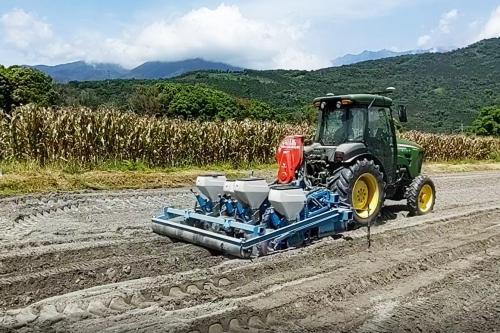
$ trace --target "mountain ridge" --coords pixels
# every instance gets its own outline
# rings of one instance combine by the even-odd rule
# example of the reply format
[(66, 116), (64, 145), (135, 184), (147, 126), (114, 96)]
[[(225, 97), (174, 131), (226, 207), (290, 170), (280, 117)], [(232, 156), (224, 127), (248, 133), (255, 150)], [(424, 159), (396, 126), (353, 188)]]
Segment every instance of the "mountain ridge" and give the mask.
[[(171, 79), (175, 82), (202, 84), (238, 96), (260, 100), (286, 112), (302, 114), (314, 98), (329, 93), (344, 94), (380, 90), (390, 86), (397, 87), (396, 92), (392, 96), (395, 102), (404, 104), (408, 106), (410, 121), (407, 128), (433, 132), (460, 132), (462, 127), (470, 125), (482, 107), (500, 105), (500, 38), (493, 38), (480, 41), (465, 47), (442, 53), (428, 53), (398, 56), (343, 66), (326, 68), (314, 71), (294, 70), (245, 71), (228, 75), (219, 75), (215, 73), (190, 73)], [(233, 84), (236, 79), (239, 84)]]
[(165, 80), (112, 80), (105, 82), (76, 82), (61, 86), (65, 93), (67, 101), (88, 100), (87, 96), (92, 96), (85, 106), (111, 105), (121, 109), (130, 109), (130, 99), (137, 95), (140, 87), (150, 86), (165, 82), (200, 85), (215, 89), (246, 100), (255, 100), (271, 105), (282, 118), (292, 120), (299, 120), (308, 115), (314, 115), (315, 111), (311, 109), (311, 101), (316, 97), (331, 93), (340, 94), (379, 91), (393, 85), (397, 89), (391, 96), (396, 104), (403, 104), (408, 106), (409, 123), (404, 128), (440, 133), (461, 132), (463, 128), (471, 124), (482, 107), (500, 105), (500, 38), (493, 38), (478, 42), (466, 47), (443, 53), (428, 53), (413, 55), (405, 55), (337, 67), (331, 67), (313, 71), (301, 70), (244, 70), (239, 72), (225, 73), (218, 71), (195, 71)]
[(377, 51), (365, 50), (360, 53), (355, 54), (349, 53), (331, 60), (332, 65), (335, 67), (339, 66), (356, 64), (361, 62), (395, 57), (399, 56), (420, 54), (429, 53), (441, 53), (451, 51), (451, 49), (437, 48), (433, 48), (431, 49), (418, 49), (402, 51), (394, 51), (387, 49), (382, 49)]
[(201, 58), (194, 58), (178, 61), (154, 61), (146, 62), (132, 69), (127, 69), (117, 64), (105, 63), (90, 63), (83, 61), (78, 61), (51, 66), (47, 65), (42, 65), (26, 66), (39, 70), (53, 78), (56, 82), (65, 83), (72, 81), (96, 81), (118, 79), (159, 79), (170, 78), (193, 71), (208, 70), (229, 71), (233, 72), (242, 70), (242, 68), (224, 63), (205, 60)]
[[(60, 83), (66, 83), (72, 81), (94, 81), (118, 79), (164, 79), (171, 78), (195, 71), (214, 70), (236, 72), (244, 69), (241, 67), (235, 66), (222, 62), (209, 61), (199, 57), (176, 61), (149, 61), (130, 69), (126, 69), (118, 64), (108, 63), (96, 63), (83, 61), (81, 60), (62, 64), (52, 65), (39, 65), (27, 66), (41, 71), (50, 76), (56, 81)], [(421, 49), (402, 51), (394, 51), (386, 49), (375, 51), (365, 50), (357, 54), (348, 53), (331, 61), (333, 67), (349, 65), (355, 64), (366, 61), (377, 60), (399, 56), (440, 52), (445, 52), (448, 50), (440, 49)]]

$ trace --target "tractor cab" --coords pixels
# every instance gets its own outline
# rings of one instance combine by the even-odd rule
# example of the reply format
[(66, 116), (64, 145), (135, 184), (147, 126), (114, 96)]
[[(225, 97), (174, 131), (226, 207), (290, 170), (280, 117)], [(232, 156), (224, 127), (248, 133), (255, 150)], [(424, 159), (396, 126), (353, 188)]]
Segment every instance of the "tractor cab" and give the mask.
[[(329, 95), (317, 98), (313, 102), (319, 111), (317, 128), (313, 143), (302, 147), (302, 141), (295, 138), (294, 150), (300, 158), (295, 158), (293, 164), (283, 159), (284, 154), (278, 154), (278, 161), (280, 168), (278, 175), (278, 182), (286, 183), (293, 179), (303, 179), (306, 186), (314, 187), (319, 186), (326, 187), (339, 193), (342, 201), (353, 207), (355, 220), (360, 223), (366, 223), (376, 218), (385, 198), (396, 200), (408, 199), (410, 210), (420, 214), (430, 211), (434, 203), (434, 187), (429, 178), (420, 176), (423, 157), (423, 149), (414, 143), (397, 139), (393, 115), (393, 100), (383, 95), (391, 92), (395, 89), (390, 87), (386, 91), (374, 94), (365, 94)], [(398, 110), (399, 122), (407, 122), (406, 109), (403, 105)], [(286, 156), (291, 161), (291, 146), (283, 151), (290, 153)], [(416, 188), (416, 193), (409, 197), (408, 190)], [(428, 185), (426, 192), (419, 191), (424, 185)], [(416, 204), (418, 200), (424, 200), (420, 207)], [(432, 191), (427, 190), (432, 186)], [(279, 177), (281, 171), (283, 177)], [(424, 192), (428, 194), (420, 196)], [(295, 174), (290, 173), (295, 170)]]
[(368, 94), (353, 94), (349, 95), (328, 96), (315, 99), (314, 104), (319, 108), (318, 124), (314, 142), (318, 143), (326, 151), (330, 151), (339, 162), (359, 157), (364, 154), (369, 154), (376, 157), (376, 162), (382, 166), (387, 181), (391, 182), (395, 176), (395, 165), (397, 157), (397, 149), (396, 136), (391, 107), (392, 100), (384, 96)]

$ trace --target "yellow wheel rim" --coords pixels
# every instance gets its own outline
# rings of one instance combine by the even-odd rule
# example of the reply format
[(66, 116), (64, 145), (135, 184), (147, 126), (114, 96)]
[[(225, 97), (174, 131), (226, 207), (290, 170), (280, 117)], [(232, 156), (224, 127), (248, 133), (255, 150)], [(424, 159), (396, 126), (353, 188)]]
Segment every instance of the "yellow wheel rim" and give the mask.
[(352, 201), (353, 207), (357, 215), (362, 218), (367, 218), (374, 214), (376, 210), (379, 203), (380, 195), (380, 189), (376, 177), (370, 173), (364, 173), (357, 179), (354, 185), (352, 193)]
[(419, 210), (424, 213), (428, 212), (431, 208), (433, 200), (434, 194), (432, 188), (429, 184), (424, 184), (426, 185), (423, 185), (419, 193), (418, 198), (418, 202)]

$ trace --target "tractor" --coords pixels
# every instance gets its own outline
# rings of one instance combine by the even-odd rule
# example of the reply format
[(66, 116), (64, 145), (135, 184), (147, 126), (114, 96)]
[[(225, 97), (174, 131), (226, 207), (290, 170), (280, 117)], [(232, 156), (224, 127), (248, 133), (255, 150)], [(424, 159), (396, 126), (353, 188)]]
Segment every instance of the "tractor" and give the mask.
[[(435, 204), (435, 187), (431, 179), (421, 174), (423, 149), (414, 143), (397, 138), (392, 107), (392, 100), (384, 95), (395, 90), (389, 87), (386, 91), (374, 94), (329, 95), (315, 99), (313, 103), (318, 109), (318, 124), (314, 138), (306, 142), (303, 135), (286, 136), (278, 148), (276, 155), (278, 170), (276, 180), (269, 185), (264, 179), (252, 177), (243, 179), (230, 180), (221, 174), (197, 176), (196, 185), (199, 192), (193, 191), (196, 205), (191, 209), (165, 208), (162, 215), (152, 219), (152, 228), (155, 233), (206, 247), (233, 256), (247, 258), (305, 245), (317, 239), (339, 234), (354, 227), (373, 222), (378, 216), (386, 199), (397, 200), (406, 199), (410, 214), (421, 215), (430, 212)], [(400, 123), (407, 121), (406, 106), (399, 106), (398, 113)]]
[[(301, 179), (306, 187), (323, 186), (339, 194), (340, 201), (352, 207), (355, 223), (366, 224), (377, 218), (386, 199), (397, 200), (406, 199), (409, 212), (413, 215), (422, 215), (432, 211), (435, 201), (435, 186), (430, 178), (421, 174), (424, 152), (421, 146), (409, 141), (397, 138), (392, 106), (392, 100), (384, 95), (395, 90), (391, 87), (385, 91), (374, 94), (329, 95), (314, 99), (314, 104), (318, 109), (318, 123), (314, 139), (302, 148), (304, 138), (297, 136), (288, 138), (297, 148), (295, 160), (291, 161), (287, 154), (278, 154), (279, 169), (277, 178), (279, 183), (286, 183), (294, 179)], [(407, 122), (406, 106), (400, 105), (398, 109), (399, 122)]]

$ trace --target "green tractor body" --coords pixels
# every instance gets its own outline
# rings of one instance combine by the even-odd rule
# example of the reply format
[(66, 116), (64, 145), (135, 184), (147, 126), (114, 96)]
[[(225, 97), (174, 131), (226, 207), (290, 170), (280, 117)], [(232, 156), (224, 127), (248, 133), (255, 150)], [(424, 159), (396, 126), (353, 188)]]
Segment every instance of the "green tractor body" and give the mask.
[[(393, 114), (393, 101), (388, 97), (376, 94), (350, 94), (348, 95), (330, 95), (314, 99), (314, 104), (319, 110), (317, 130), (313, 142), (304, 148), (304, 177), (311, 186), (323, 186), (337, 190), (342, 200), (353, 207), (355, 220), (360, 223), (366, 223), (375, 219), (378, 215), (385, 199), (399, 200), (407, 199), (410, 212), (414, 214), (424, 214), (432, 210), (435, 198), (435, 187), (430, 178), (420, 175), (424, 156), (424, 149), (415, 143), (397, 138)], [(401, 122), (406, 121), (406, 109), (400, 106), (398, 113)]]
[(408, 140), (397, 138), (397, 160), (398, 168), (403, 168), (407, 170), (410, 178), (414, 178), (420, 175), (424, 156), (424, 151), (422, 147), (415, 143)]

